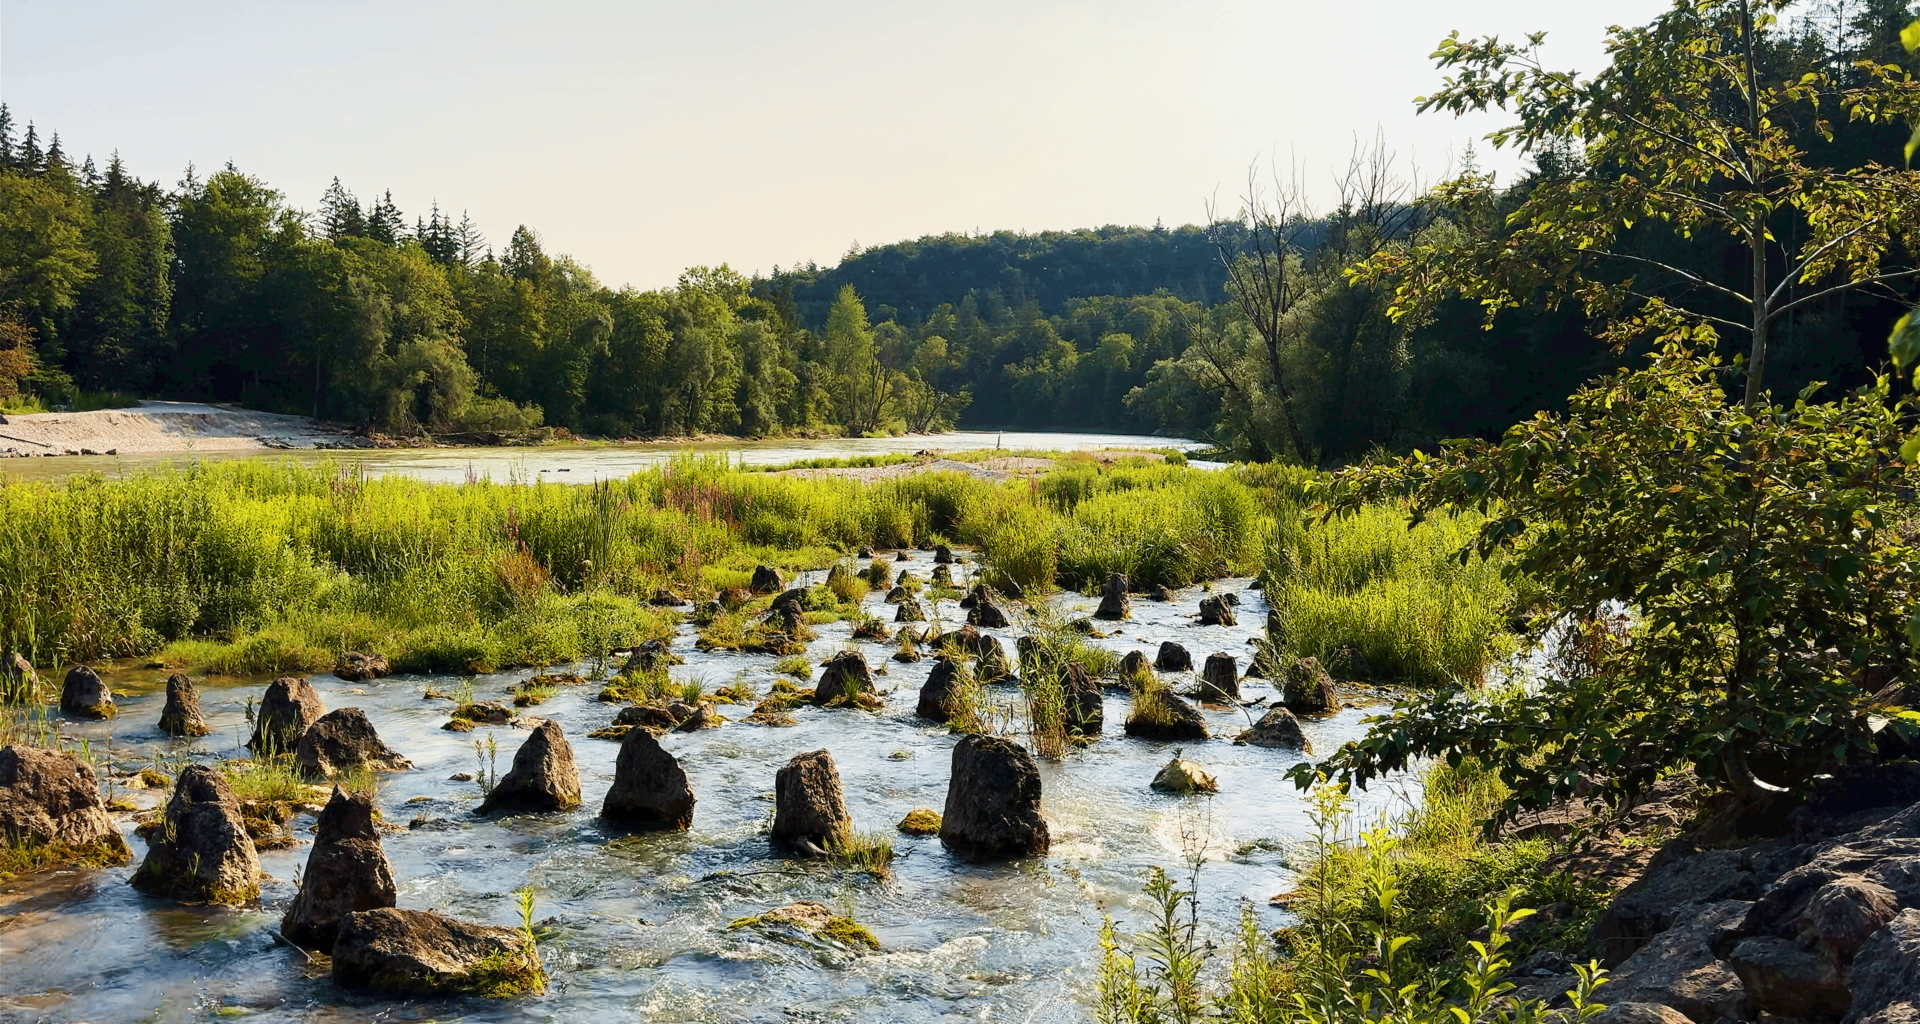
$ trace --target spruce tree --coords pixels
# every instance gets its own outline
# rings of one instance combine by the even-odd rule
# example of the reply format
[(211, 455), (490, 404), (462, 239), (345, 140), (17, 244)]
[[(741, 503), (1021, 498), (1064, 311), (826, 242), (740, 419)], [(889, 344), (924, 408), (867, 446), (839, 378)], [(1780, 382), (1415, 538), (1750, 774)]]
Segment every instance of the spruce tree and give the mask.
[(22, 142), (18, 167), (19, 172), (29, 175), (36, 175), (41, 172), (43, 165), (43, 155), (40, 149), (35, 125), (30, 121)]
[(356, 198), (346, 190), (336, 175), (320, 200), (318, 218), (318, 228), (327, 238), (336, 242), (347, 237), (365, 237), (367, 233), (367, 221)]
[(0, 171), (15, 170), (16, 153), (13, 135), (13, 119), (9, 108), (4, 102), (0, 102)]
[(366, 231), (367, 237), (391, 245), (403, 240), (406, 235), (403, 216), (391, 199), (391, 191), (387, 190), (381, 199), (372, 204), (368, 210)]

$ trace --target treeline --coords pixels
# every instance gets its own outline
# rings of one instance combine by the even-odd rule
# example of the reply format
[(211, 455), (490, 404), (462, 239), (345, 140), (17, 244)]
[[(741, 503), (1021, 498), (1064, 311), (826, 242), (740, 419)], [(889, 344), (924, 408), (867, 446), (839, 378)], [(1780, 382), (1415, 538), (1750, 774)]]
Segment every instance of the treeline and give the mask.
[(821, 330), (799, 330), (751, 281), (725, 267), (689, 269), (673, 289), (608, 289), (574, 259), (546, 252), (537, 233), (523, 225), (497, 253), (469, 220), (434, 209), (409, 223), (388, 194), (364, 203), (336, 181), (309, 214), (264, 182), (230, 165), (204, 177), (191, 170), (172, 190), (134, 177), (116, 154), (101, 171), (89, 156), (77, 163), (30, 124), (19, 138), (9, 111), (0, 106), (0, 402), (23, 395), (54, 407), (84, 400), (92, 393), (208, 399), (301, 413), (387, 431), (515, 431), (545, 424), (611, 436), (812, 431), (864, 433), (948, 427), (968, 397), (934, 390), (922, 368), (939, 361), (919, 340), (872, 328), (857, 296), (847, 290)]
[[(543, 423), (601, 436), (926, 431), (958, 426), (1128, 430), (1201, 437), (1243, 457), (1331, 464), (1456, 436), (1494, 436), (1638, 354), (1601, 341), (1584, 312), (1545, 285), (1488, 326), (1480, 303), (1462, 300), (1395, 317), (1388, 288), (1349, 271), (1457, 234), (1497, 238), (1515, 229), (1506, 218), (1540, 187), (1619, 175), (1620, 168), (1588, 166), (1575, 139), (1533, 146), (1534, 167), (1492, 202), (1462, 205), (1419, 192), (1383, 141), (1357, 148), (1324, 210), (1309, 206), (1302, 182), (1251, 182), (1236, 211), (1210, 211), (1205, 225), (939, 237), (853, 251), (835, 268), (809, 266), (749, 279), (724, 267), (691, 269), (669, 290), (610, 289), (523, 225), (497, 251), (468, 219), (433, 209), (410, 220), (387, 194), (362, 202), (336, 181), (310, 213), (232, 165), (168, 188), (132, 177), (116, 154), (102, 171), (27, 127), (23, 138), (0, 106), (0, 402), (19, 391), (55, 406), (101, 392), (211, 399), (304, 413), (387, 431), (516, 430)], [(1884, 326), (1909, 297), (1897, 287), (1799, 305), (1773, 327), (1768, 383), (1783, 394), (1817, 381), (1849, 388), (1883, 359)], [(1763, 34), (1758, 60), (1768, 81), (1794, 81), (1812, 69), (1858, 78), (1860, 61), (1917, 65), (1898, 40), (1910, 14), (1901, 0), (1876, 0), (1857, 8), (1823, 10)], [(1642, 221), (1628, 232), (1629, 253), (1682, 272), (1660, 281), (1629, 260), (1595, 273), (1616, 289), (1679, 294), (1688, 274), (1714, 281), (1747, 264), (1735, 240)], [(1810, 163), (1845, 167), (1901, 148), (1899, 125), (1850, 123), (1832, 132), (1809, 111), (1784, 110)], [(1783, 207), (1770, 222), (1776, 238), (1804, 237), (1804, 219)]]

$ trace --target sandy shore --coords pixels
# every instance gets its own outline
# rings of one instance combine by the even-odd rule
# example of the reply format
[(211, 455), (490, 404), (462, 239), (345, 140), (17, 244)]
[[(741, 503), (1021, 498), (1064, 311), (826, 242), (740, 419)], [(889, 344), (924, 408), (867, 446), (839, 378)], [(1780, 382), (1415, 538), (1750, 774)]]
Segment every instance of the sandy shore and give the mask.
[(0, 457), (17, 457), (275, 449), (357, 448), (374, 447), (368, 440), (308, 418), (198, 403), (148, 401), (135, 408), (72, 413), (50, 413), (0, 417)]

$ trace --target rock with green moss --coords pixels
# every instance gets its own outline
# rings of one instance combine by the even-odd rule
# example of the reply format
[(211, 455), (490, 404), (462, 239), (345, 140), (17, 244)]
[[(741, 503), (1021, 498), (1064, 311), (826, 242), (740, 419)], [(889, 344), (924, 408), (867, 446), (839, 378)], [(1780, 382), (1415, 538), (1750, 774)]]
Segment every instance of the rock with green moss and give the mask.
[(798, 939), (814, 938), (825, 939), (843, 947), (855, 949), (877, 949), (881, 946), (871, 931), (851, 918), (837, 914), (824, 905), (813, 901), (800, 901), (788, 906), (772, 909), (761, 914), (737, 919), (730, 923), (729, 929), (755, 928), (777, 938)]
[(197, 689), (185, 674), (173, 673), (166, 682), (166, 700), (158, 725), (161, 731), (174, 737), (195, 737), (209, 735), (212, 729), (205, 720), (199, 704)]
[(151, 835), (147, 856), (130, 881), (143, 892), (186, 902), (240, 905), (254, 901), (259, 895), (260, 870), (256, 848), (250, 836), (241, 804), (226, 780), (216, 769), (193, 764), (182, 771), (156, 831)]
[(871, 694), (875, 688), (872, 671), (863, 654), (859, 651), (849, 650), (835, 655), (827, 664), (812, 698), (814, 704), (824, 706), (854, 703), (860, 694)]
[[(0, 843), (0, 877), (13, 873), (7, 862), (19, 859), (18, 869), (28, 870), (65, 864), (123, 864), (132, 858), (129, 848), (101, 801), (94, 769), (73, 754), (29, 746), (10, 746), (0, 749)], [(8, 852), (33, 856), (16, 858), (5, 856)]]
[(383, 908), (351, 913), (341, 921), (332, 954), (332, 978), (341, 987), (405, 996), (473, 994), (491, 998), (504, 998), (545, 989), (545, 972), (532, 938), (524, 931), (469, 923), (428, 911)]
[(64, 680), (60, 701), (61, 710), (65, 713), (77, 717), (95, 719), (106, 719), (114, 714), (115, 708), (111, 692), (99, 675), (90, 667), (82, 665), (70, 669)]
[(908, 835), (923, 836), (938, 835), (942, 820), (940, 813), (927, 808), (917, 808), (908, 812), (897, 825), (899, 831)]
[(1184, 795), (1217, 793), (1218, 787), (1217, 780), (1199, 764), (1176, 756), (1157, 773), (1151, 784), (1151, 788), (1158, 791)]

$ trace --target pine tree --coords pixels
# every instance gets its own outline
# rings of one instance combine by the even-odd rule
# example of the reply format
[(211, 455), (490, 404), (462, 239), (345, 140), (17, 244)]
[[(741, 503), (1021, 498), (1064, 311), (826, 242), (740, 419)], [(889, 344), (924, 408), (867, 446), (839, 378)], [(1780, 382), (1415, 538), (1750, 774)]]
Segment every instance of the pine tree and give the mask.
[(367, 237), (391, 245), (403, 240), (406, 235), (403, 216), (391, 199), (391, 191), (387, 190), (381, 199), (372, 204), (368, 210), (366, 231)]
[(4, 102), (0, 102), (0, 171), (15, 170), (16, 153), (13, 135), (13, 119), (9, 108)]
[(44, 156), (40, 149), (35, 125), (30, 122), (22, 141), (18, 169), (22, 174), (37, 175), (42, 171)]
[(454, 233), (458, 262), (471, 267), (481, 260), (484, 251), (484, 260), (490, 263), (493, 259), (492, 251), (484, 236), (468, 216), (467, 211), (463, 210), (462, 221)]
[(338, 241), (347, 237), (365, 237), (368, 232), (366, 219), (356, 198), (346, 190), (336, 175), (319, 202), (318, 229), (330, 240)]
[(67, 169), (64, 153), (60, 143), (59, 135), (56, 131), (52, 137), (47, 151), (43, 171), (63, 171)]

